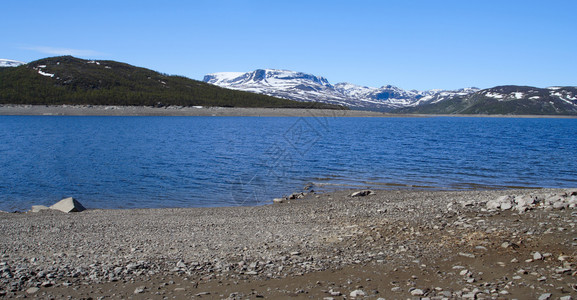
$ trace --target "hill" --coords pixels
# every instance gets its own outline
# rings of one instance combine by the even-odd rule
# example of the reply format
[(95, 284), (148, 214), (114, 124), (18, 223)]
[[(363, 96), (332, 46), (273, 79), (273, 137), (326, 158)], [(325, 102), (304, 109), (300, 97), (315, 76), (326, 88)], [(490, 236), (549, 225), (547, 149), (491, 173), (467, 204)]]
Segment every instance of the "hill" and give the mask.
[(550, 87), (545, 89), (527, 86), (519, 86), (507, 85), (482, 90), (469, 94), (443, 98), (417, 106), (398, 109), (393, 112), (400, 113), (445, 114), (489, 114), (524, 115), (577, 115), (577, 87)]
[(340, 106), (313, 102), (300, 102), (247, 92), (231, 90), (180, 76), (173, 76), (115, 61), (90, 61), (68, 56), (62, 56), (43, 59), (15, 67), (0, 67), (0, 104), (71, 105), (115, 105), (138, 106), (164, 106), (168, 105), (189, 106), (252, 107), (344, 109)]

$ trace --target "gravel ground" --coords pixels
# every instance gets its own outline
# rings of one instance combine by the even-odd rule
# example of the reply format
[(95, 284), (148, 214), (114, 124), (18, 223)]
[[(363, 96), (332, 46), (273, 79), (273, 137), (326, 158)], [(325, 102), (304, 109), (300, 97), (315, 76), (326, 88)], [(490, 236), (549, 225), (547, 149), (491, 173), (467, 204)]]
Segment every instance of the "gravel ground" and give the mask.
[(43, 211), (36, 213), (0, 213), (0, 297), (103, 299), (109, 298), (160, 299), (202, 298), (207, 299), (301, 298), (324, 299), (378, 298), (391, 299), (423, 298), (434, 299), (573, 299), (577, 296), (577, 237), (575, 225), (577, 214), (577, 190), (540, 190), (460, 191), (376, 191), (365, 196), (351, 197), (353, 190), (322, 194), (295, 195), (279, 204), (251, 207), (110, 210), (90, 210), (78, 213)]

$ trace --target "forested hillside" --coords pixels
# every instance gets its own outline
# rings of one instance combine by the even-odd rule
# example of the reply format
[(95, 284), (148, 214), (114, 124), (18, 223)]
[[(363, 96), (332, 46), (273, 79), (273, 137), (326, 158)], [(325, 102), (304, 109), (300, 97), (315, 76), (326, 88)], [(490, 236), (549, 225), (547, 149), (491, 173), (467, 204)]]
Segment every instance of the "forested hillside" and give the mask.
[(345, 107), (313, 102), (300, 102), (263, 95), (221, 88), (210, 84), (180, 76), (173, 76), (114, 61), (90, 61), (68, 56), (43, 59), (16, 67), (0, 67), (0, 103), (4, 104), (71, 105), (117, 105), (140, 106), (164, 106), (168, 105), (189, 106), (253, 107), (300, 108), (318, 108), (341, 109)]

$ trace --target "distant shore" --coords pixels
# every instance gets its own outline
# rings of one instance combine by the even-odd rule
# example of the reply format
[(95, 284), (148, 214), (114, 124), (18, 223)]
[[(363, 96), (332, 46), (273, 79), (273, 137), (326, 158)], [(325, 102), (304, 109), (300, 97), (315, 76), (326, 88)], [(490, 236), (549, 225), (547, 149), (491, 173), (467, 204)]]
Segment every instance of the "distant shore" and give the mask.
[(230, 107), (202, 107), (198, 106), (194, 107), (168, 106), (162, 108), (143, 106), (108, 106), (86, 105), (59, 105), (55, 106), (37, 105), (0, 105), (0, 115), (43, 115), (66, 116), (235, 116), (264, 117), (376, 117), (401, 116), (370, 111), (348, 110), (310, 109), (286, 108), (252, 108)]
[(237, 116), (260, 117), (479, 117), (534, 118), (577, 118), (577, 116), (543, 115), (458, 115), (394, 114), (371, 111), (353, 110), (305, 109), (291, 108), (253, 108), (231, 107), (193, 107), (167, 106), (162, 108), (143, 106), (112, 106), (90, 105), (26, 105), (0, 104), (0, 115), (25, 115), (68, 116)]

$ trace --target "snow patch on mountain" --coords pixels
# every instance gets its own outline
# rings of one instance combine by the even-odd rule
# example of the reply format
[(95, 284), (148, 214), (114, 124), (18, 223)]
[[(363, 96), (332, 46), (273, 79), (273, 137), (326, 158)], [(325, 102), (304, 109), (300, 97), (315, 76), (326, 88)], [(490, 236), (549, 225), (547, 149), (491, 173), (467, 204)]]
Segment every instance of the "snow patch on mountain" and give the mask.
[(0, 59), (0, 67), (16, 67), (24, 64), (26, 63), (18, 61), (7, 59)]

